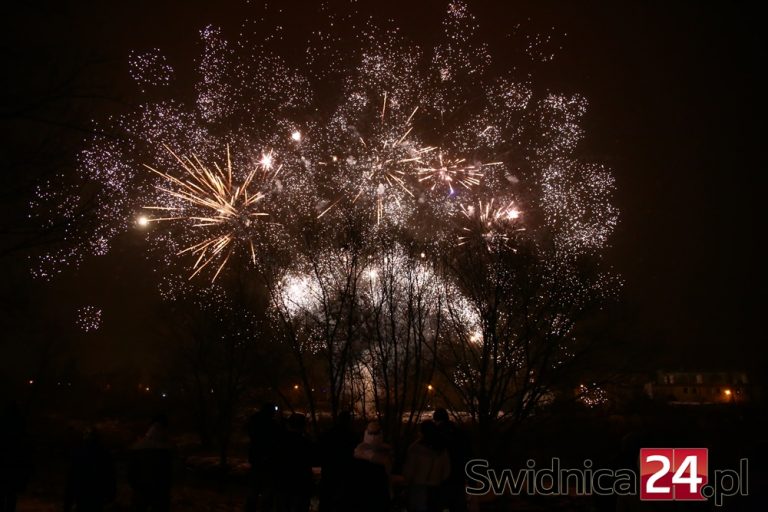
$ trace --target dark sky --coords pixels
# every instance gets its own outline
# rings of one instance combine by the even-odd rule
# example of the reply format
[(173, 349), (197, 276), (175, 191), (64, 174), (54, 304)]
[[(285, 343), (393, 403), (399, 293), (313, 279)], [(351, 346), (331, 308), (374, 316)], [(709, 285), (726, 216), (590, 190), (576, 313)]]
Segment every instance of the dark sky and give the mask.
[[(758, 70), (765, 64), (765, 41), (757, 12), (730, 2), (505, 2), (469, 2), (502, 64), (516, 52), (506, 36), (518, 22), (528, 31), (552, 31), (561, 50), (554, 62), (537, 69), (540, 84), (554, 91), (579, 92), (590, 100), (583, 153), (612, 167), (616, 176), (621, 219), (609, 258), (626, 282), (620, 305), (609, 326), (613, 337), (627, 345), (627, 359), (642, 349), (666, 366), (752, 367), (765, 356), (764, 335), (758, 324), (761, 273), (757, 253), (765, 228), (758, 214), (758, 174), (764, 169), (763, 82)], [(249, 10), (229, 3), (201, 1), (156, 2), (144, 0), (129, 2), (51, 2), (5, 14), (4, 48), (34, 49), (35, 60), (5, 72), (4, 82), (46, 76), (44, 71), (84, 57), (100, 57), (92, 78), (111, 95), (122, 96), (126, 91), (128, 51), (159, 47), (174, 65), (189, 65), (198, 54), (198, 30), (208, 23), (223, 24), (226, 33), (234, 34), (241, 15)], [(48, 288), (30, 284), (18, 276), (23, 254), (4, 256), (9, 285), (5, 295), (24, 302), (10, 315), (17, 336), (34, 336), (20, 319), (31, 317), (57, 331), (72, 320), (72, 310), (84, 303), (104, 306), (105, 326), (97, 335), (68, 334), (88, 349), (89, 364), (131, 365), (152, 357), (160, 337), (150, 280), (129, 256), (119, 255), (95, 263)], [(360, 7), (394, 19), (413, 39), (428, 41), (438, 29), (444, 2), (374, 2), (370, 8), (361, 0)], [(287, 33), (301, 34), (313, 23), (300, 1), (285, 6)], [(65, 113), (82, 119), (99, 118), (118, 107), (112, 102), (90, 102)], [(69, 133), (61, 138), (82, 138)]]

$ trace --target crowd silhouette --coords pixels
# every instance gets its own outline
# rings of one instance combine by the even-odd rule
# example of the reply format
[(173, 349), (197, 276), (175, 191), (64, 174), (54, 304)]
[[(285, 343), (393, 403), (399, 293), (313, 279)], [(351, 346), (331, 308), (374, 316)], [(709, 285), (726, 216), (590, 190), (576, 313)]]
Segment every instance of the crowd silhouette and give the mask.
[[(311, 497), (317, 495), (317, 509), (321, 512), (388, 512), (394, 508), (416, 512), (467, 511), (463, 469), (470, 453), (468, 437), (449, 417), (446, 409), (436, 409), (432, 420), (425, 420), (420, 425), (418, 438), (408, 448), (400, 476), (394, 474), (395, 456), (392, 446), (385, 442), (385, 433), (380, 423), (375, 421), (368, 423), (361, 435), (354, 430), (353, 415), (348, 411), (341, 411), (332, 427), (320, 435), (314, 444), (306, 434), (307, 418), (300, 414), (291, 414), (284, 422), (275, 404), (267, 403), (247, 421), (250, 443), (251, 483), (245, 509), (249, 512), (305, 512), (309, 510)], [(320, 476), (316, 494), (313, 486), (312, 467), (320, 467)]]
[[(293, 413), (284, 418), (276, 404), (267, 403), (247, 420), (249, 474), (247, 495), (244, 505), (246, 512), (388, 512), (394, 509), (421, 512), (466, 511), (463, 468), (469, 454), (467, 437), (442, 408), (436, 410), (432, 419), (420, 423), (418, 437), (407, 449), (403, 462), (395, 473), (395, 451), (385, 440), (385, 432), (379, 422), (370, 421), (362, 432), (356, 431), (352, 412), (341, 410), (332, 426), (313, 440), (307, 432), (308, 422), (306, 415)], [(168, 429), (168, 418), (161, 414), (154, 417), (145, 433), (124, 452), (124, 472), (130, 491), (130, 510), (134, 512), (167, 512), (171, 510), (174, 469), (178, 455)], [(120, 509), (113, 507), (118, 495), (118, 474), (114, 457), (97, 429), (88, 427), (72, 451), (68, 465), (62, 507), (65, 512), (98, 512)], [(0, 512), (14, 512), (31, 474), (30, 456), (24, 417), (17, 404), (11, 402), (0, 413)]]
[[(380, 422), (372, 421), (359, 430), (351, 412), (341, 410), (332, 425), (314, 438), (308, 434), (308, 418), (299, 412), (284, 416), (276, 404), (268, 403), (246, 420), (249, 469), (245, 490), (240, 479), (238, 489), (247, 491), (244, 501), (235, 500), (236, 509), (255, 512), (466, 512), (479, 509), (478, 502), (467, 502), (465, 464), (473, 457), (468, 433), (451, 419), (446, 409), (436, 409), (431, 418), (420, 421), (415, 441), (397, 455)], [(161, 413), (151, 419), (145, 432), (123, 450), (111, 450), (96, 427), (85, 428), (69, 455), (63, 492), (57, 499), (64, 512), (100, 512), (123, 510), (134, 512), (165, 512), (188, 509), (178, 498), (184, 484), (177, 484), (175, 508), (173, 504), (175, 476), (181, 458), (169, 432), (168, 418)], [(32, 480), (32, 448), (23, 410), (13, 401), (0, 409), (0, 512), (26, 510), (18, 504)], [(639, 449), (655, 442), (644, 433), (633, 431), (626, 435), (610, 467), (637, 470)], [(764, 510), (768, 478), (764, 467), (753, 468), (751, 494), (728, 509), (743, 511)], [(631, 496), (593, 496), (592, 509), (609, 511), (650, 509), (649, 505)], [(748, 455), (753, 460), (763, 460), (768, 444), (760, 441)], [(699, 507), (706, 510), (709, 504), (702, 502)]]

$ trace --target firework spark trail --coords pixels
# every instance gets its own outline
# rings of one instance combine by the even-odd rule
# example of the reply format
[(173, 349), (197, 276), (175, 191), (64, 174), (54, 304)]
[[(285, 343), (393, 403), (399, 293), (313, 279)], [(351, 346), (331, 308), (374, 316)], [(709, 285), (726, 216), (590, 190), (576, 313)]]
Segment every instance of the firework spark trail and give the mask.
[(471, 205), (467, 206), (461, 205), (462, 214), (470, 221), (471, 227), (462, 227), (464, 233), (459, 236), (458, 246), (469, 244), (476, 236), (483, 240), (490, 250), (496, 242), (509, 240), (509, 233), (525, 231), (526, 227), (520, 227), (518, 221), (522, 214), (513, 200), (501, 205), (494, 205), (495, 198), (492, 198), (484, 204), (482, 200), (478, 201), (477, 206)]
[[(353, 206), (363, 197), (375, 197), (374, 210), (376, 214), (376, 224), (380, 224), (385, 211), (385, 203), (387, 199), (387, 189), (395, 189), (411, 197), (415, 197), (410, 178), (417, 174), (426, 156), (438, 148), (431, 146), (420, 146), (418, 142), (409, 138), (414, 128), (413, 120), (420, 107), (415, 107), (405, 121), (400, 125), (387, 130), (388, 94), (385, 90), (377, 128), (384, 134), (368, 138), (357, 136), (360, 146), (359, 159), (351, 156), (344, 160), (351, 174), (358, 174), (361, 182), (350, 202)], [(343, 198), (339, 198), (319, 214), (318, 218), (322, 217), (341, 202)], [(340, 162), (335, 156), (332, 162), (323, 162), (324, 165)], [(395, 196), (392, 200), (400, 206), (401, 202), (399, 197)]]
[(443, 162), (442, 153), (439, 158), (440, 161), (437, 167), (422, 167), (417, 169), (420, 182), (429, 181), (433, 182), (429, 190), (434, 190), (437, 186), (442, 184), (447, 186), (450, 196), (455, 193), (453, 186), (454, 181), (468, 189), (475, 185), (479, 185), (482, 174), (477, 167), (471, 166), (462, 167), (463, 159), (456, 160), (455, 162)]
[(467, 163), (466, 158), (460, 158), (454, 159), (448, 158), (444, 158), (442, 151), (438, 151), (437, 162), (429, 166), (417, 168), (418, 182), (424, 182), (431, 183), (430, 190), (434, 190), (441, 185), (447, 187), (450, 195), (456, 194), (453, 186), (454, 182), (460, 184), (466, 189), (471, 189), (476, 186), (480, 185), (484, 167), (502, 165), (502, 162), (494, 162), (476, 165)]
[(274, 180), (283, 166), (279, 166), (273, 171), (273, 151), (264, 153), (257, 167), (252, 168), (240, 183), (234, 182), (229, 145), (226, 149), (226, 172), (216, 162), (212, 171), (195, 156), (181, 158), (167, 146), (164, 146), (186, 173), (181, 179), (147, 165), (145, 167), (165, 180), (168, 185), (156, 185), (157, 190), (168, 197), (177, 199), (182, 203), (178, 206), (145, 206), (144, 209), (177, 212), (175, 216), (166, 217), (144, 217), (145, 223), (183, 220), (188, 221), (193, 228), (219, 228), (213, 235), (203, 229), (203, 240), (178, 251), (177, 256), (189, 253), (197, 257), (190, 279), (218, 258), (221, 262), (213, 275), (212, 282), (216, 279), (232, 255), (235, 243), (245, 235), (254, 263), (256, 257), (252, 239), (253, 233), (251, 229), (256, 218), (268, 216), (267, 212), (257, 210), (256, 206), (265, 196), (261, 191), (251, 192), (250, 188), (258, 174), (262, 175), (267, 183)]

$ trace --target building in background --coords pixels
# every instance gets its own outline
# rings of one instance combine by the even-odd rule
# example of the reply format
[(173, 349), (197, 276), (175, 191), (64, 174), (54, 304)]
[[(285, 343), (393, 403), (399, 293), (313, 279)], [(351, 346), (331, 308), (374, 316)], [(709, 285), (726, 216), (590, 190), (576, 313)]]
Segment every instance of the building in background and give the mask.
[(645, 385), (645, 390), (650, 398), (671, 403), (690, 404), (716, 404), (733, 403), (749, 401), (751, 397), (750, 384), (747, 373), (740, 371), (718, 372), (690, 371), (667, 371), (661, 370), (656, 373), (656, 378)]

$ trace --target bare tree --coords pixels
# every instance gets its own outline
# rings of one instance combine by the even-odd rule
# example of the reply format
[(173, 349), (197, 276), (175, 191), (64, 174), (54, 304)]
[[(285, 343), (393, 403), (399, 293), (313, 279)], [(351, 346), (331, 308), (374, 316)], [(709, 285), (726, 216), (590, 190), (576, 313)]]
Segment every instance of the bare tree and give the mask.
[(338, 248), (324, 248), (313, 238), (304, 236), (301, 256), (289, 269), (272, 272), (268, 282), (270, 301), (281, 335), (291, 348), (304, 389), (313, 423), (317, 422), (317, 398), (312, 380), (313, 369), (319, 369), (331, 414), (335, 418), (343, 405), (343, 398), (348, 391), (351, 362), (359, 335), (359, 295), (363, 269), (361, 248), (355, 241), (355, 232), (350, 229), (345, 235), (344, 243), (340, 243)]
[(378, 250), (376, 256), (370, 260), (364, 280), (365, 284), (361, 299), (363, 315), (363, 333), (361, 346), (365, 348), (361, 360), (371, 381), (372, 398), (378, 415), (383, 422), (388, 435), (396, 446), (402, 446), (401, 441), (420, 418), (428, 397), (428, 390), (435, 370), (437, 347), (441, 336), (443, 316), (443, 297), (439, 279), (429, 262), (406, 253), (400, 245)]
[(483, 428), (488, 428), (500, 418), (518, 421), (528, 416), (550, 392), (560, 372), (582, 349), (574, 329), (597, 296), (591, 293), (589, 284), (597, 275), (587, 262), (560, 258), (545, 245), (521, 240), (511, 246), (488, 250), (469, 250), (459, 252), (446, 268), (451, 284), (446, 295), (449, 335), (441, 348), (442, 357), (439, 369), (460, 398), (461, 404)]
[(179, 291), (169, 306), (171, 314), (169, 324), (177, 342), (174, 357), (192, 399), (199, 436), (204, 446), (214, 440), (218, 449), (220, 466), (226, 467), (236, 418), (248, 390), (261, 383), (261, 379), (271, 380), (272, 375), (263, 374), (274, 363), (265, 344), (265, 338), (260, 329), (262, 322), (253, 312), (253, 308), (246, 301), (243, 292), (225, 294), (217, 287)]

